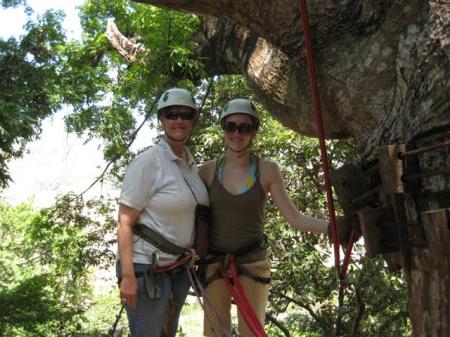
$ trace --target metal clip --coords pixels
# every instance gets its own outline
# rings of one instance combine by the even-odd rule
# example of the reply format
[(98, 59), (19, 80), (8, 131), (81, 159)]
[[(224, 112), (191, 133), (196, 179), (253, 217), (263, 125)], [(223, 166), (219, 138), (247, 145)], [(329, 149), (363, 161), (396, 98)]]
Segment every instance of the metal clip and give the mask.
[(152, 255), (152, 259), (151, 266), (146, 271), (144, 275), (145, 288), (147, 296), (151, 300), (156, 300), (161, 298), (164, 292), (164, 274), (156, 271), (156, 270), (159, 265), (159, 255), (156, 251)]
[(155, 252), (152, 253), (151, 261), (152, 269), (156, 269), (159, 265), (159, 253), (155, 251)]

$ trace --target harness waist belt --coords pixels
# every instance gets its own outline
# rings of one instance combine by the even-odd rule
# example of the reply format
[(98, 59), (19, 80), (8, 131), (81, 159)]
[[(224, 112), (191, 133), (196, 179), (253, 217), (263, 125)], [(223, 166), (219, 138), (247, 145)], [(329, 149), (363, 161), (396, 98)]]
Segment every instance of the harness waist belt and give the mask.
[(264, 234), (258, 239), (254, 241), (246, 246), (240, 248), (233, 252), (229, 253), (219, 251), (211, 249), (209, 249), (209, 253), (213, 255), (219, 256), (232, 255), (237, 256), (235, 257), (243, 256), (258, 249), (263, 249), (263, 250), (267, 249), (267, 236)]
[(146, 226), (142, 224), (136, 223), (133, 227), (133, 234), (137, 235), (147, 242), (151, 244), (165, 253), (177, 256), (184, 255), (185, 249), (178, 246), (164, 238), (161, 234)]

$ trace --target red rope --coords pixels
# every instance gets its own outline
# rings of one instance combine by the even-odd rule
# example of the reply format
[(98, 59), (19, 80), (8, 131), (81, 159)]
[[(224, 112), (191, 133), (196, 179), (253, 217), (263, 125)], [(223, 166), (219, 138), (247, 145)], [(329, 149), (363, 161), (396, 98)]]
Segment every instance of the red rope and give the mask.
[(354, 230), (352, 229), (350, 237), (346, 247), (345, 254), (340, 273), (340, 279), (342, 279), (342, 280), (346, 278), (347, 272), (351, 257), (351, 252), (356, 238), (356, 234)]
[(335, 261), (335, 265), (339, 274), (340, 264), (339, 247), (337, 235), (335, 211), (332, 195), (331, 185), (329, 177), (329, 170), (323, 122), (320, 105), (319, 92), (317, 82), (317, 78), (312, 49), (311, 35), (308, 17), (306, 1), (304, 0), (299, 0), (299, 4), (301, 17), (303, 28), (309, 76), (311, 89), (312, 101), (319, 139), (322, 168), (324, 173), (325, 185), (327, 196), (327, 201), (328, 213), (332, 231), (332, 238), (334, 247)]
[(255, 337), (268, 337), (264, 330), (264, 328), (254, 312), (251, 305), (248, 300), (243, 289), (242, 285), (239, 280), (235, 266), (233, 257), (231, 254), (229, 261), (229, 266), (231, 274), (229, 277), (226, 272), (224, 262), (221, 262), (219, 268), (221, 275), (230, 294), (233, 298), (242, 316), (246, 322), (248, 326), (253, 333)]

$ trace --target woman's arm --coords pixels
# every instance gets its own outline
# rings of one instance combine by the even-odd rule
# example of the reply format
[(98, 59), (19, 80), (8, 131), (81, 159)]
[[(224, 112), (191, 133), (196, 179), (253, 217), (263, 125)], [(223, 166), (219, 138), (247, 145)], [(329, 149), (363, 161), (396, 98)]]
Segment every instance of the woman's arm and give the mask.
[(118, 236), (118, 246), (120, 258), (120, 262), (122, 271), (122, 280), (120, 286), (120, 296), (124, 302), (126, 302), (132, 309), (136, 309), (137, 295), (137, 281), (134, 273), (133, 258), (133, 238), (132, 227), (139, 217), (140, 211), (120, 203), (118, 219), (119, 223), (117, 232)]
[(281, 214), (292, 227), (303, 231), (323, 233), (327, 233), (328, 226), (328, 222), (323, 220), (308, 216), (300, 213), (289, 197), (279, 168), (275, 163), (265, 161), (262, 167), (262, 175), (266, 176), (263, 179), (274, 202)]

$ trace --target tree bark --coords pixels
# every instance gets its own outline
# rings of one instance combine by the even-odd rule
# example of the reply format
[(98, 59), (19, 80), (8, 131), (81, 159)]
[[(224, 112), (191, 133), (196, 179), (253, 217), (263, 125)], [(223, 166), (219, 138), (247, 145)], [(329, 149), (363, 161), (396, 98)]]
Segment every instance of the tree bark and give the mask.
[(416, 249), (412, 251), (412, 261), (408, 284), (410, 292), (413, 296), (411, 298), (411, 315), (413, 323), (413, 332), (414, 336), (427, 336), (436, 337), (447, 336), (450, 329), (450, 277), (449, 273), (450, 267), (450, 234), (448, 226), (450, 219), (450, 214), (449, 209), (441, 209), (439, 210), (425, 211), (421, 213), (421, 218), (427, 237), (428, 249)]
[[(377, 146), (394, 142), (405, 142), (418, 135), (449, 124), (450, 96), (450, 85), (446, 78), (450, 71), (450, 7), (443, 3), (419, 1), (350, 1), (309, 1), (309, 12), (325, 125), (328, 137), (353, 137), (366, 158), (375, 157)], [(286, 126), (305, 135), (317, 135), (311, 110), (310, 93), (304, 49), (303, 36), (297, 1), (281, 0), (267, 2), (255, 1), (218, 1), (214, 0), (188, 1), (137, 0), (142, 2), (179, 10), (189, 11), (203, 16), (205, 37), (199, 49), (201, 55), (210, 59), (210, 73), (240, 73), (246, 75), (257, 96), (273, 115)], [(430, 107), (433, 111), (433, 118), (429, 118)]]
[[(442, 337), (450, 335), (450, 200), (450, 174), (450, 147), (441, 147), (432, 151), (428, 151), (418, 154), (419, 171), (423, 176), (416, 194), (414, 190), (407, 194), (405, 206), (408, 223), (408, 234), (411, 245), (409, 253), (410, 269), (405, 270), (407, 278), (410, 297), (411, 318), (413, 323), (413, 336), (419, 336)], [(440, 144), (449, 139), (450, 132), (446, 132), (446, 136), (429, 136), (417, 142), (419, 148), (425, 149), (430, 144)], [(426, 247), (421, 247), (421, 243), (425, 243)]]

